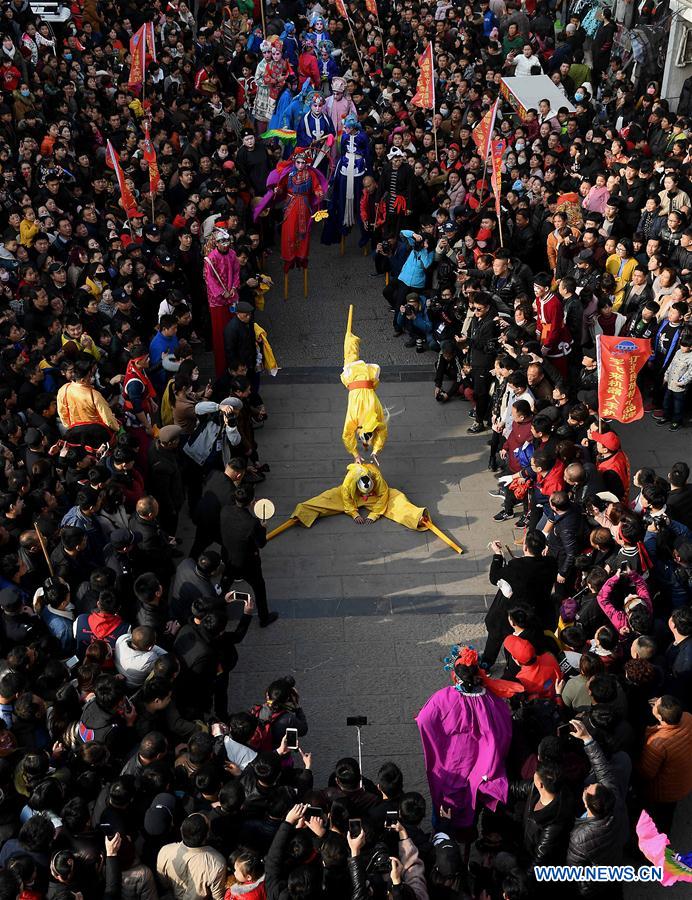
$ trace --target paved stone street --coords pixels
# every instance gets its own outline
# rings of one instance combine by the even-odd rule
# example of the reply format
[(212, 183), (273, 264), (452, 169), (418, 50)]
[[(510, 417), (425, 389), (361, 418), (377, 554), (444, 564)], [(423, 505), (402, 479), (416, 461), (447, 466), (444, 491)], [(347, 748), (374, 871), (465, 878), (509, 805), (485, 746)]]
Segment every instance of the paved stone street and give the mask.
[[(292, 272), (290, 300), (282, 302), (278, 281), (259, 320), (265, 325), (283, 370), (262, 387), (270, 418), (258, 437), (262, 458), (272, 469), (259, 495), (273, 499), (277, 511), (270, 528), (288, 518), (296, 502), (340, 483), (348, 460), (340, 439), (347, 394), (338, 379), (348, 303), (355, 302), (354, 332), (362, 336), (362, 358), (384, 365), (380, 399), (392, 411), (389, 440), (381, 457), (382, 471), (389, 484), (404, 491), (414, 504), (428, 507), (433, 521), (465, 548), (459, 557), (431, 534), (411, 532), (384, 519), (366, 529), (343, 515), (319, 521), (309, 530), (297, 526), (271, 542), (262, 555), (271, 605), (281, 613), (281, 621), (265, 631), (253, 626), (240, 649), (241, 661), (231, 680), (235, 708), (242, 708), (261, 699), (262, 690), (275, 676), (294, 673), (311, 728), (303, 744), (314, 752), (317, 780), (322, 783), (339, 755), (356, 754), (356, 733), (344, 725), (348, 715), (366, 715), (369, 724), (363, 731), (364, 769), (371, 776), (386, 758), (401, 764), (409, 788), (426, 790), (415, 716), (425, 698), (448, 681), (441, 665), (451, 643), (461, 640), (483, 645), (483, 615), (495, 592), (487, 580), (489, 539), (498, 537), (511, 546), (517, 535), (510, 522), (498, 526), (491, 519), (500, 504), (486, 493), (496, 483), (487, 469), (487, 437), (466, 435), (468, 403), (435, 404), (432, 394), (433, 353), (417, 354), (392, 337), (390, 315), (381, 294), (382, 279), (369, 278), (372, 263), (360, 257), (353, 243), (341, 260), (337, 250), (314, 247), (309, 300), (303, 299), (300, 275)], [(651, 464), (664, 474), (675, 459), (690, 458), (690, 432), (662, 433), (648, 416), (644, 422), (620, 429), (634, 469)], [(692, 844), (689, 808), (677, 818), (682, 850)]]

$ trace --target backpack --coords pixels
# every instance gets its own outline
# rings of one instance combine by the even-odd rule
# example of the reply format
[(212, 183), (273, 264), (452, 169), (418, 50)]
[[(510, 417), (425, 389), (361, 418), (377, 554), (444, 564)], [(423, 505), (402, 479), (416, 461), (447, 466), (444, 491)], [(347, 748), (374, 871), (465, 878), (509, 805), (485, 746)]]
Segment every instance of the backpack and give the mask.
[(257, 726), (248, 743), (250, 747), (258, 752), (269, 752), (273, 751), (274, 747), (271, 730), (272, 724), (283, 715), (283, 710), (272, 711), (266, 704), (257, 704), (250, 709), (250, 715), (254, 716), (257, 720)]

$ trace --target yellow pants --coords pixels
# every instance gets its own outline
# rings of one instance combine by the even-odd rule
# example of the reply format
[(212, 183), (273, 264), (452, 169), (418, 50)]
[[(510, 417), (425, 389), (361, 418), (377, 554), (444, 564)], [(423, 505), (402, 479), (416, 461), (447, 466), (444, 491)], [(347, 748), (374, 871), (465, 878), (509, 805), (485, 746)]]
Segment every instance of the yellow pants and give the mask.
[[(341, 486), (328, 490), (317, 496), (298, 504), (292, 513), (292, 517), (297, 519), (306, 527), (311, 527), (318, 518), (337, 514), (345, 512), (343, 503)], [(390, 487), (389, 492), (389, 501), (383, 516), (413, 530), (427, 530), (420, 523), (423, 516), (428, 514), (426, 509), (414, 506), (402, 492)], [(377, 498), (372, 497), (362, 502), (362, 508), (371, 509)]]

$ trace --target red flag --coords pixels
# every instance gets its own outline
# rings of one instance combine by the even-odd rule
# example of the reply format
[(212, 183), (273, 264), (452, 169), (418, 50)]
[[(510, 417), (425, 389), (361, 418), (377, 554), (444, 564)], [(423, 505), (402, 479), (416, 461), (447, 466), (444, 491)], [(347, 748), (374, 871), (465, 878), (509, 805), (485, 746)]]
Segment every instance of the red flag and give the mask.
[(144, 120), (142, 127), (144, 133), (143, 158), (148, 162), (150, 190), (152, 196), (156, 194), (160, 181), (160, 174), (157, 161), (156, 151), (150, 136), (150, 129), (148, 120)]
[(335, 0), (337, 11), (340, 16), (348, 20), (348, 15), (344, 0)]
[(129, 186), (126, 181), (120, 162), (118, 154), (112, 145), (110, 141), (107, 141), (106, 152), (106, 163), (115, 173), (121, 195), (121, 204), (126, 213), (128, 219), (136, 209), (136, 201)]
[(416, 93), (412, 99), (411, 103), (416, 106), (423, 109), (434, 109), (435, 100), (433, 50), (432, 43), (429, 43), (427, 48), (418, 60), (419, 74)]
[(496, 140), (491, 142), (492, 166), (491, 183), (495, 198), (495, 206), (498, 219), (501, 217), (501, 172), (502, 160), (506, 147), (506, 142), (503, 140)]
[(132, 36), (130, 40), (130, 51), (131, 59), (130, 72), (128, 80), (128, 85), (136, 85), (143, 84), (145, 79), (146, 57), (146, 47), (145, 26), (143, 25)]
[(642, 418), (644, 413), (642, 397), (637, 385), (637, 375), (650, 357), (651, 347), (649, 340), (623, 337), (599, 335), (596, 340), (599, 351), (599, 370), (598, 391), (599, 415), (604, 418), (613, 419), (625, 424)]
[(474, 129), (471, 136), (478, 148), (482, 161), (486, 160), (491, 149), (491, 138), (494, 127), (499, 105), (499, 97), (491, 108), (485, 115), (481, 121)]
[(145, 33), (146, 54), (152, 62), (157, 60), (155, 42), (154, 22), (149, 22), (144, 25)]
[(376, 0), (365, 0), (366, 9), (369, 13), (374, 15), (378, 18), (378, 11), (377, 4)]

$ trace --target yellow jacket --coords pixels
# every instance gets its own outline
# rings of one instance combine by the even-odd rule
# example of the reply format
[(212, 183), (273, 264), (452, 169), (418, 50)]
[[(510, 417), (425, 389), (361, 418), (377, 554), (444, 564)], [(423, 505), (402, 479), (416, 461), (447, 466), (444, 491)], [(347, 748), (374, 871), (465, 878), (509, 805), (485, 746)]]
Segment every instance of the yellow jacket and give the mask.
[[(382, 516), (387, 508), (389, 500), (389, 488), (378, 467), (373, 464), (364, 464), (354, 463), (347, 466), (347, 472), (341, 487), (342, 499), (345, 513), (356, 519), (359, 507), (365, 507), (369, 510), (368, 519), (375, 521)], [(369, 475), (373, 482), (373, 491), (368, 495), (361, 494), (357, 486), (357, 481), (365, 474)]]
[(260, 326), (254, 322), (254, 333), (256, 342), (259, 344), (261, 350), (264, 369), (273, 376), (276, 376), (279, 367), (275, 356), (267, 337), (267, 332)]
[[(624, 292), (627, 285), (631, 280), (633, 272), (638, 264), (637, 260), (633, 257), (624, 261), (616, 254), (612, 254), (607, 258), (605, 268), (615, 279), (616, 285), (613, 305), (616, 312), (621, 307), (624, 297)], [(619, 270), (622, 263), (622, 271)]]
[(68, 382), (59, 389), (57, 396), (57, 411), (61, 422), (65, 428), (69, 429), (78, 425), (93, 424), (105, 425), (115, 432), (119, 430), (120, 426), (108, 404), (99, 391), (91, 386), (76, 382)]

